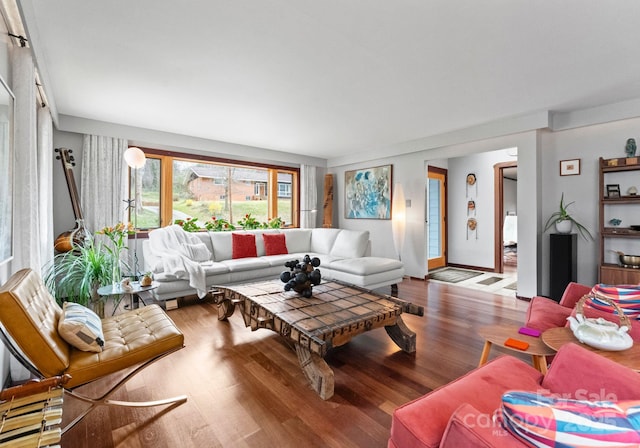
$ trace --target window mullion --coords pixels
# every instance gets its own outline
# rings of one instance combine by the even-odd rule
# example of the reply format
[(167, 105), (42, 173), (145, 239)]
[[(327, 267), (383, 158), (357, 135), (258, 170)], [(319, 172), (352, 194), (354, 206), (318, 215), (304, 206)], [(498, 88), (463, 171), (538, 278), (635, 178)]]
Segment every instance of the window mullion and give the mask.
[(277, 170), (273, 169), (268, 169), (268, 183), (267, 187), (268, 189), (268, 218), (271, 219), (278, 216), (278, 175)]

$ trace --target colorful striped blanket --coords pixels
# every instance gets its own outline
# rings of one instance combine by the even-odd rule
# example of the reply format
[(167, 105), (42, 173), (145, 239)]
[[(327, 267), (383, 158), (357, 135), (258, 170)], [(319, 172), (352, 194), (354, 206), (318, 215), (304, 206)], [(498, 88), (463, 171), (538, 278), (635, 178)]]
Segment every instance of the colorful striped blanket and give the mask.
[(616, 308), (600, 298), (606, 298), (618, 305), (624, 314), (640, 319), (640, 285), (616, 285), (596, 284), (593, 288), (590, 295), (585, 304), (599, 310), (617, 314)]

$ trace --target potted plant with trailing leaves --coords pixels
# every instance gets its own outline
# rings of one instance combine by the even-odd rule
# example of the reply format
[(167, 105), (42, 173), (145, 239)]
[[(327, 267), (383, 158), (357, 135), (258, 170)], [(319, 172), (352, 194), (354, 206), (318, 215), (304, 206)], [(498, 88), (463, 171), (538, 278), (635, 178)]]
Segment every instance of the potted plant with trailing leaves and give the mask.
[(546, 233), (553, 225), (558, 233), (570, 233), (574, 225), (582, 237), (586, 240), (590, 239), (593, 240), (593, 237), (589, 230), (568, 213), (568, 207), (575, 203), (575, 200), (567, 204), (564, 203), (564, 194), (562, 194), (558, 210), (552, 213), (546, 222), (544, 230)]
[(74, 245), (73, 250), (58, 254), (54, 258), (44, 269), (44, 281), (47, 287), (61, 306), (64, 301), (75, 302), (93, 309), (98, 314), (104, 313), (102, 300), (96, 291), (100, 286), (110, 284), (112, 280), (114, 259), (110, 252), (105, 250), (100, 242), (95, 242), (92, 238), (88, 238), (83, 245)]
[(44, 283), (60, 305), (65, 301), (76, 302), (93, 309), (98, 315), (103, 316), (104, 312), (104, 302), (97, 292), (98, 288), (121, 280), (121, 267), (128, 269), (127, 264), (120, 259), (120, 254), (124, 248), (124, 238), (131, 230), (131, 226), (120, 223), (113, 227), (107, 227), (96, 233), (104, 235), (111, 241), (112, 247), (103, 244), (90, 236), (86, 238), (82, 245), (73, 244), (73, 250), (57, 254), (49, 264), (44, 267)]

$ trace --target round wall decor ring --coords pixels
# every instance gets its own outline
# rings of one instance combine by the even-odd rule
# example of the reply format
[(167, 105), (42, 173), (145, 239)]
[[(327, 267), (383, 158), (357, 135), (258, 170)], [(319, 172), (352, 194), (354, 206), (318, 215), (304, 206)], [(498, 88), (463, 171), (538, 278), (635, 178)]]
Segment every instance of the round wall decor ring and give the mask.
[(467, 184), (470, 185), (474, 185), (476, 182), (476, 177), (474, 173), (469, 173), (467, 176)]

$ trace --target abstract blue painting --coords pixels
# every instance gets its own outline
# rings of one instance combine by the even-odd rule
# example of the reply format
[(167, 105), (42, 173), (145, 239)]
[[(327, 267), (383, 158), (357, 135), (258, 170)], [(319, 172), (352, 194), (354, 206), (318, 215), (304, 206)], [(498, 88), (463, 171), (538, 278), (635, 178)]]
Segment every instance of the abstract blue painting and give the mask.
[(352, 219), (391, 219), (391, 197), (392, 165), (386, 165), (377, 167), (348, 171), (345, 172), (345, 217)]

